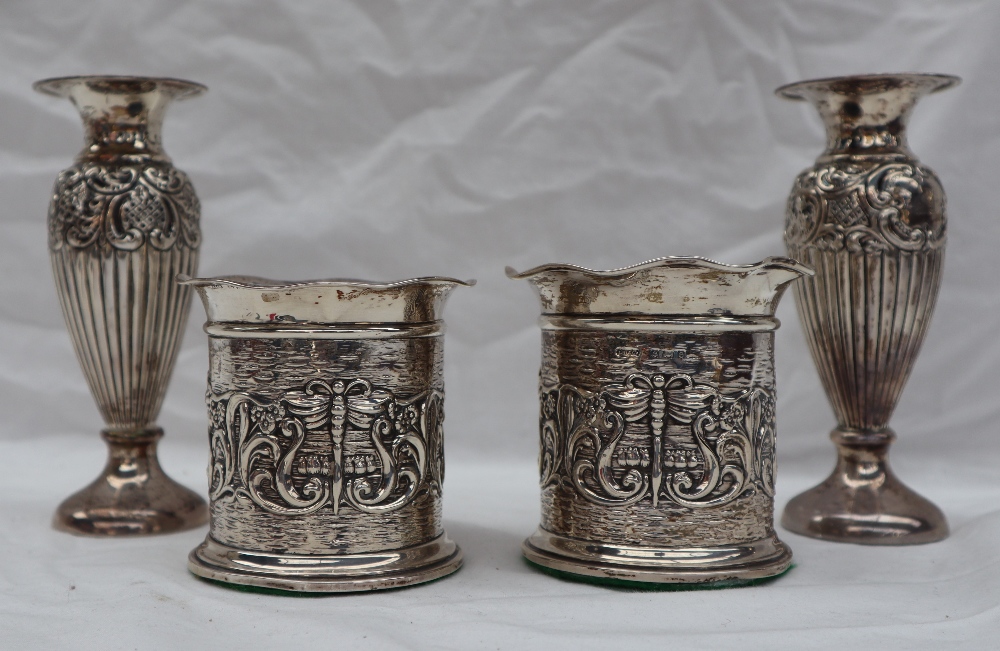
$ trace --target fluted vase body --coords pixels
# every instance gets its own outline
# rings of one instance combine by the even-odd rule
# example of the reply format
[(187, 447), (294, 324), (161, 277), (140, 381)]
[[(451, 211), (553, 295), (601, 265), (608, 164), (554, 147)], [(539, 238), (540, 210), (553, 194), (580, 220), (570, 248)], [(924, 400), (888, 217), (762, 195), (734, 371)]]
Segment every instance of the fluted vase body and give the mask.
[(666, 258), (619, 270), (593, 271), (569, 265), (547, 265), (513, 276), (533, 282), (542, 301), (542, 363), (539, 377), (541, 518), (539, 529), (522, 545), (526, 558), (541, 567), (598, 579), (650, 583), (717, 583), (770, 577), (787, 570), (792, 554), (773, 529), (776, 430), (774, 360), (775, 307), (787, 284), (810, 271), (792, 260), (772, 257), (756, 265), (726, 265), (698, 258)]
[(112, 535), (160, 533), (196, 526), (207, 518), (205, 503), (196, 494), (172, 481), (159, 467), (155, 446), (163, 431), (155, 424), (174, 364), (190, 301), (190, 288), (176, 285), (175, 276), (196, 272), (200, 239), (199, 202), (187, 175), (174, 167), (161, 146), (161, 128), (165, 107), (173, 100), (198, 95), (206, 89), (201, 85), (180, 80), (136, 77), (69, 77), (37, 82), (35, 90), (70, 99), (81, 113), (85, 129), (85, 146), (72, 166), (61, 172), (56, 181), (48, 217), (49, 245), (54, 276), (62, 309), (81, 367), (107, 427), (102, 433), (111, 451), (103, 476), (59, 506), (54, 526), (79, 534)]
[(784, 514), (783, 525), (795, 532), (826, 539), (877, 544), (925, 543), (947, 536), (946, 521), (938, 509), (903, 485), (888, 468), (887, 450), (894, 437), (888, 423), (912, 369), (932, 315), (939, 287), (946, 239), (945, 195), (938, 177), (909, 150), (906, 140), (907, 119), (919, 97), (956, 85), (958, 78), (938, 75), (903, 74), (835, 78), (802, 82), (777, 89), (780, 97), (809, 100), (817, 107), (827, 129), (827, 148), (812, 167), (798, 175), (787, 203), (785, 241), (789, 255), (816, 269), (816, 275), (795, 286), (796, 301), (811, 352), (839, 424), (831, 435), (841, 454), (835, 471), (825, 483), (791, 500)]

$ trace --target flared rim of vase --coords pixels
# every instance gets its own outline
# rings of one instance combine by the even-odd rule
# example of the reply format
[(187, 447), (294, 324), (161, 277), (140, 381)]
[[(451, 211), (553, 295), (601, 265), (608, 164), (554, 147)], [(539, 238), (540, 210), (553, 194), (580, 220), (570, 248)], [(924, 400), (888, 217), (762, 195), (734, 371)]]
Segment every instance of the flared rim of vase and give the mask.
[[(86, 82), (92, 91), (125, 95), (148, 92), (158, 89), (166, 90), (174, 100), (181, 100), (198, 96), (207, 91), (208, 87), (200, 83), (177, 78), (122, 75), (78, 75), (42, 79), (32, 84), (32, 88), (38, 92), (57, 97), (69, 97), (71, 87)], [(105, 87), (101, 88), (102, 83)]]
[(649, 269), (679, 267), (692, 267), (727, 272), (751, 273), (764, 268), (784, 268), (805, 275), (814, 275), (814, 270), (790, 258), (778, 256), (772, 256), (753, 264), (725, 264), (702, 256), (667, 256), (652, 259), (630, 266), (605, 270), (596, 270), (576, 265), (563, 263), (548, 263), (520, 272), (509, 266), (505, 270), (508, 277), (512, 279), (526, 279), (547, 272), (574, 272), (599, 277), (612, 278), (630, 274)]
[(848, 95), (864, 95), (893, 89), (901, 86), (907, 82), (924, 86), (927, 93), (933, 93), (957, 86), (962, 82), (961, 78), (955, 75), (928, 73), (880, 73), (817, 78), (799, 81), (783, 85), (775, 89), (775, 95), (790, 100), (808, 100), (807, 92), (811, 90), (821, 90)]

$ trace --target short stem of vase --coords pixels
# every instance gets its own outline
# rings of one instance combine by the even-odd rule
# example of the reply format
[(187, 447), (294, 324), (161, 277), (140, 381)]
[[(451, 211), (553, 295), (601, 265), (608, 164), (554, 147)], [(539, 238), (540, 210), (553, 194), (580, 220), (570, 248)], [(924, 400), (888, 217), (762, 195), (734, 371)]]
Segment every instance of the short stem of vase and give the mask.
[(834, 474), (842, 478), (846, 484), (854, 486), (881, 486), (891, 474), (888, 464), (888, 454), (889, 448), (896, 436), (890, 429), (877, 432), (863, 432), (851, 430), (835, 429), (829, 434), (838, 449), (838, 460)]

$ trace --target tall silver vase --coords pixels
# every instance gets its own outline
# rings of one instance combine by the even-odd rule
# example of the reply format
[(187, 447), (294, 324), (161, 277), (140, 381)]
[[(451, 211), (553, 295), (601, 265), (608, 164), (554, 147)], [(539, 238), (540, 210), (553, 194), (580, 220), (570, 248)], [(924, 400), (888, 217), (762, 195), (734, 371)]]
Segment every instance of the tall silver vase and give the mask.
[(54, 527), (75, 533), (108, 536), (162, 533), (197, 526), (208, 518), (204, 500), (165, 475), (156, 458), (156, 444), (164, 432), (155, 423), (166, 390), (189, 307), (190, 287), (176, 285), (175, 276), (196, 272), (200, 239), (198, 199), (186, 174), (174, 168), (161, 146), (161, 127), (165, 108), (171, 101), (201, 94), (206, 87), (192, 82), (163, 78), (89, 76), (49, 79), (35, 83), (36, 91), (70, 99), (81, 113), (85, 128), (85, 146), (72, 166), (58, 174), (49, 211), (49, 249), (62, 310), (82, 369), (107, 426), (101, 433), (110, 450), (105, 470), (92, 484), (65, 500), (56, 511)]
[(959, 78), (944, 75), (900, 74), (859, 76), (804, 81), (778, 88), (779, 97), (811, 101), (819, 111), (827, 129), (827, 148), (814, 165), (797, 177), (787, 205), (785, 239), (789, 255), (814, 268), (817, 274), (795, 285), (795, 296), (810, 348), (839, 424), (830, 434), (840, 456), (828, 480), (788, 502), (782, 519), (783, 527), (804, 535), (838, 541), (889, 545), (933, 542), (949, 535), (943, 512), (899, 481), (888, 466), (887, 451), (895, 436), (888, 424), (923, 341), (938, 293), (946, 236), (945, 196), (937, 176), (914, 157), (905, 140), (906, 123), (913, 106), (922, 96), (957, 85)]

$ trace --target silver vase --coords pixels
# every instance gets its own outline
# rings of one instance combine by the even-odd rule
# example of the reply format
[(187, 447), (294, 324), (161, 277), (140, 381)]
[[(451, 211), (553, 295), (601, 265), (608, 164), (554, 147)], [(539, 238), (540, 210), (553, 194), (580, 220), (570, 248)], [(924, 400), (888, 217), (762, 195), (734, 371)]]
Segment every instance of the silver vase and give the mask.
[(707, 583), (758, 579), (778, 575), (789, 567), (792, 553), (774, 532), (775, 433), (774, 310), (788, 283), (811, 271), (792, 260), (772, 257), (756, 265), (732, 266), (697, 258), (664, 258), (620, 270), (594, 271), (570, 265), (545, 265), (519, 274), (508, 268), (508, 276), (532, 281), (542, 301), (542, 361), (540, 373), (540, 466), (542, 511), (540, 527), (522, 546), (527, 559), (543, 567), (582, 576), (642, 583)]
[(444, 533), (441, 515), (444, 458), (443, 307), (454, 287), (468, 283), (445, 278), (421, 278), (387, 284), (347, 280), (283, 283), (244, 277), (184, 280), (198, 290), (208, 314), (209, 362), (210, 528), (205, 541), (190, 554), (189, 569), (198, 576), (224, 582), (290, 591), (339, 592), (392, 588), (433, 580), (458, 570), (462, 552)]
[(196, 271), (200, 239), (198, 199), (186, 174), (174, 168), (162, 148), (160, 134), (165, 107), (173, 100), (200, 95), (206, 87), (192, 82), (163, 78), (89, 76), (49, 79), (35, 83), (36, 91), (70, 99), (81, 113), (85, 129), (85, 146), (72, 166), (58, 175), (48, 216), (50, 259), (64, 316), (78, 359), (107, 426), (101, 433), (109, 448), (109, 459), (103, 472), (92, 484), (65, 500), (56, 511), (54, 527), (75, 533), (108, 536), (162, 533), (197, 526), (208, 518), (204, 500), (165, 475), (156, 458), (156, 444), (164, 432), (155, 423), (165, 393), (188, 312), (190, 288), (177, 286), (175, 276)]
[(810, 101), (817, 107), (827, 129), (827, 147), (815, 164), (797, 177), (787, 205), (785, 238), (788, 254), (815, 268), (816, 275), (795, 286), (795, 297), (809, 346), (839, 424), (830, 434), (840, 457), (828, 480), (791, 500), (784, 511), (782, 526), (800, 534), (837, 541), (889, 545), (933, 542), (948, 536), (947, 520), (938, 508), (903, 484), (888, 467), (887, 453), (895, 436), (888, 424), (921, 346), (938, 294), (946, 236), (945, 195), (937, 176), (915, 158), (906, 143), (906, 124), (912, 108), (921, 96), (955, 86), (960, 79), (946, 75), (900, 74), (857, 76), (805, 81), (778, 88), (779, 97)]

